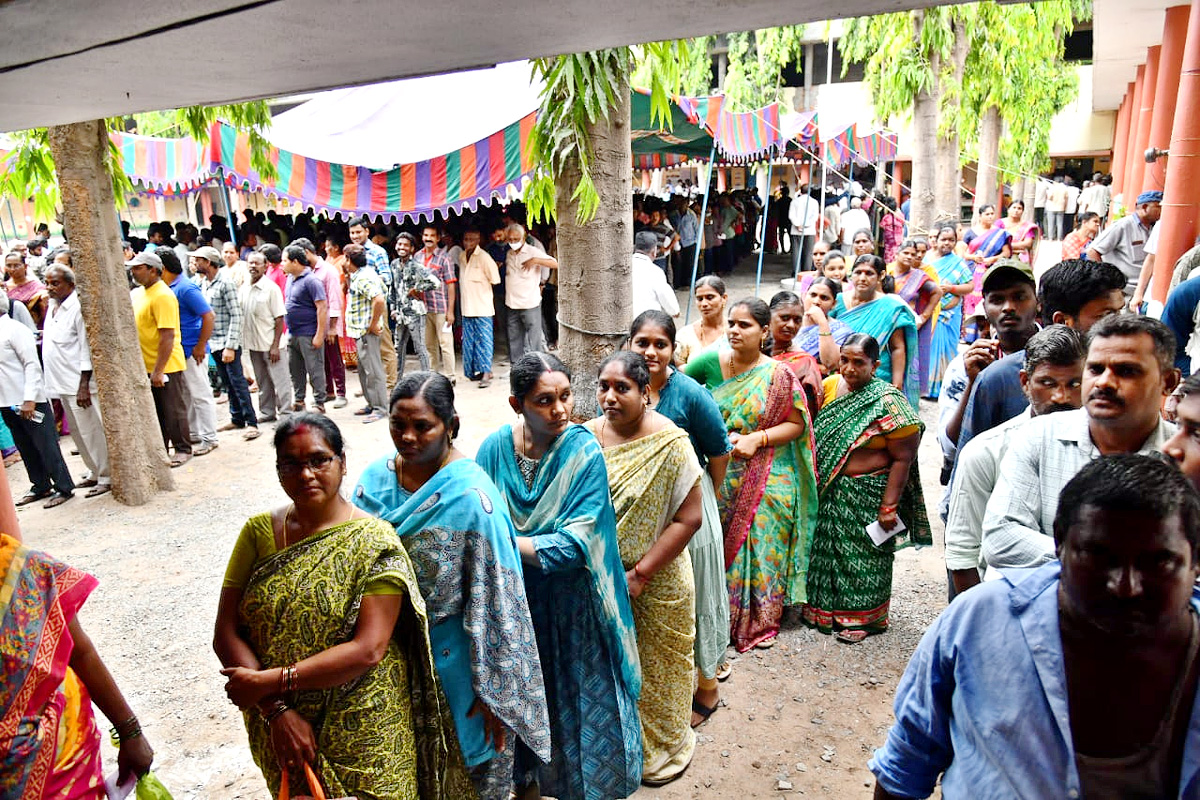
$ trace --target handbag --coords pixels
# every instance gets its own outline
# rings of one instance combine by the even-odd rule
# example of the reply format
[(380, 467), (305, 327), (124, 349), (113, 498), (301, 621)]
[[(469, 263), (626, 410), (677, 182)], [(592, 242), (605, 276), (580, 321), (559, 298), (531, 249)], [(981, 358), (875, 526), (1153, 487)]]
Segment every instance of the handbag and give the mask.
[(311, 766), (305, 761), (304, 768), (308, 784), (312, 795), (307, 796), (299, 795), (291, 797), (289, 790), (289, 775), (287, 770), (282, 771), (278, 800), (357, 800), (357, 798), (350, 796), (339, 798), (328, 798), (324, 791), (318, 778)]

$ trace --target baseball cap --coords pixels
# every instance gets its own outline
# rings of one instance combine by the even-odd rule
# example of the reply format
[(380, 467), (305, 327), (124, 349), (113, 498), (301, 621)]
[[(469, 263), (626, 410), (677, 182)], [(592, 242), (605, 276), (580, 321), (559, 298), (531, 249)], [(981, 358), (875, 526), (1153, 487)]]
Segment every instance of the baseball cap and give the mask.
[(982, 283), (982, 290), (985, 294), (989, 289), (989, 284), (995, 284), (1001, 281), (1011, 281), (1015, 280), (1024, 281), (1033, 286), (1037, 286), (1031, 268), (1023, 262), (1016, 259), (1009, 258), (998, 260), (985, 272)]
[(161, 270), (163, 267), (163, 262), (156, 253), (148, 251), (144, 251), (135, 255), (133, 259), (125, 262), (125, 266), (129, 267), (141, 265), (149, 265)]
[(213, 246), (202, 246), (191, 252), (189, 255), (194, 257), (206, 259), (215, 264), (219, 265), (224, 262), (219, 252)]

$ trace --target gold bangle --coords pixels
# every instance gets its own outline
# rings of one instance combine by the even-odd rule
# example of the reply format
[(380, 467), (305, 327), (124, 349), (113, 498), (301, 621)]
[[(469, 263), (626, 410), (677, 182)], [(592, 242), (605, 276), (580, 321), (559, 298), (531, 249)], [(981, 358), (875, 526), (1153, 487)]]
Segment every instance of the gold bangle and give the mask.
[(769, 434), (768, 434), (767, 430), (762, 430), (762, 436), (763, 442), (762, 446), (766, 447), (770, 446)]

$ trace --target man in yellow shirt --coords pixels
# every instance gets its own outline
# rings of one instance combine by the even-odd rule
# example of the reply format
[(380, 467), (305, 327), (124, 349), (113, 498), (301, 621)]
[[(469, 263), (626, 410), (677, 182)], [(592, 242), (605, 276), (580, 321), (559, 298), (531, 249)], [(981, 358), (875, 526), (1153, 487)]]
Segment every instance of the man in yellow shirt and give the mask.
[(163, 263), (154, 252), (142, 252), (126, 263), (137, 286), (131, 293), (139, 342), (146, 369), (150, 377), (153, 397), (165, 447), (175, 447), (170, 466), (178, 467), (192, 458), (192, 450), (187, 413), (188, 397), (183, 375), (186, 364), (181, 343), (178, 301), (170, 289), (161, 279)]

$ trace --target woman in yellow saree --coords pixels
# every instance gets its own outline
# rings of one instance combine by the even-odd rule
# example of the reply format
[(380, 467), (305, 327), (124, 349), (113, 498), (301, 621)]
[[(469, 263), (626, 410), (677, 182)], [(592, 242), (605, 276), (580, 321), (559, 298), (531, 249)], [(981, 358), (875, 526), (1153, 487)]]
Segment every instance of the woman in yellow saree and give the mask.
[(617, 522), (618, 544), (631, 599), (643, 680), (639, 707), (643, 737), (643, 783), (656, 787), (680, 777), (693, 758), (696, 737), (690, 725), (694, 674), (695, 588), (688, 543), (702, 523), (701, 469), (687, 433), (663, 416), (648, 408), (650, 375), (644, 357), (630, 351), (617, 351), (600, 364), (596, 399), (604, 415), (587, 423), (603, 450)]
[(454, 800), (476, 796), (463, 764), (449, 709), (434, 670), (424, 603), (410, 562), (391, 526), (357, 509), (338, 493), (346, 467), (341, 431), (325, 416), (301, 413), (276, 428), (277, 472), (292, 505), (248, 519), (230, 558), (218, 610), (214, 647), (225, 668), (227, 696), (243, 710), (252, 752), (274, 796), (285, 768), (292, 787), (305, 786), (304, 764), (312, 765), (331, 796), (352, 795), (362, 800)]

